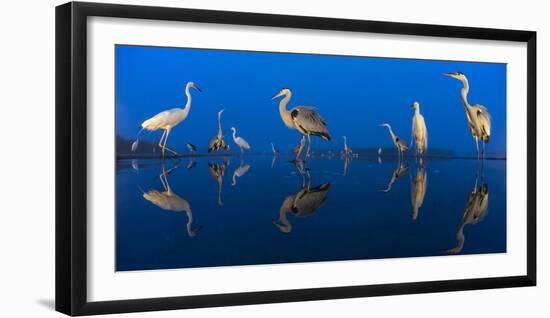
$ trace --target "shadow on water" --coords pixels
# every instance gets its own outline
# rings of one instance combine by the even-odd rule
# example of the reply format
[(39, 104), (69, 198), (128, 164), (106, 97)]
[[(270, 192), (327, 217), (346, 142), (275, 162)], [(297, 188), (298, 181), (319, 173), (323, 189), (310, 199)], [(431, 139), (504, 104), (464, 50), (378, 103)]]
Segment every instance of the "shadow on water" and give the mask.
[[(405, 159), (381, 161), (379, 156), (369, 159), (327, 155), (304, 161), (281, 158), (283, 154), (276, 153), (272, 156), (232, 156), (226, 153), (215, 156), (163, 160), (153, 159), (118, 160), (117, 168), (117, 270), (197, 267), (403, 257), (506, 252), (506, 161), (477, 162), (470, 160), (433, 160), (421, 162)], [(172, 221), (155, 211), (185, 212), (187, 237), (194, 240), (187, 241), (171, 227)], [(194, 201), (194, 210), (199, 211), (197, 223), (210, 228), (204, 233), (194, 225), (193, 212), (188, 197)], [(493, 182), (492, 217), (483, 223), (489, 209), (489, 182)], [(150, 190), (138, 193), (148, 204), (139, 203), (135, 191), (143, 188)], [(185, 188), (186, 199), (176, 192), (170, 182), (174, 182), (177, 189)], [(204, 178), (206, 170), (193, 168), (206, 164), (210, 178)], [(214, 213), (212, 206), (222, 209), (225, 213)], [(233, 253), (222, 247), (230, 242)], [(223, 190), (225, 178), (232, 185)], [(473, 189), (469, 178), (474, 170)], [(278, 218), (274, 220), (274, 213), (278, 208)], [(230, 172), (226, 171), (231, 165), (236, 167)], [(465, 247), (465, 236), (471, 238)], [(398, 181), (405, 177), (409, 182)], [(468, 199), (463, 209), (465, 195)]]

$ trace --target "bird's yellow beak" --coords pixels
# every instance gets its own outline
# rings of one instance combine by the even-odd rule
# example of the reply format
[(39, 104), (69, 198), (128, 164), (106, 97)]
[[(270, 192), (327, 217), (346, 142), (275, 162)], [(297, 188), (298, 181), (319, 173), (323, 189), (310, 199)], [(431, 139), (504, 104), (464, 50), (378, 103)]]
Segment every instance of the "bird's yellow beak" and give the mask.
[(452, 73), (443, 73), (443, 75), (448, 76), (453, 78), (458, 79), (458, 76), (456, 74)]
[(282, 91), (281, 91), (276, 94), (271, 98), (272, 100), (277, 98), (281, 96), (282, 95)]

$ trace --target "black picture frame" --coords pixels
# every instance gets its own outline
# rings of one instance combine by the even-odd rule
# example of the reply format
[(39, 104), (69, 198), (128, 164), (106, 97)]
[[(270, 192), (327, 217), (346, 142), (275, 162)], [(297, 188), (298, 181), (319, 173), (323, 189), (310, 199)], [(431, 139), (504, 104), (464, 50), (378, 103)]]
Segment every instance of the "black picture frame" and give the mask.
[[(356, 20), (188, 9), (177, 8), (72, 2), (56, 7), (56, 223), (56, 310), (69, 315), (85, 315), (255, 304), (377, 296), (527, 286), (536, 286), (536, 32), (510, 30)], [(190, 296), (87, 302), (87, 117), (87, 72), (87, 18), (92, 16), (177, 21), (201, 22), (255, 26), (262, 26), (423, 36), (527, 42), (527, 242), (527, 273), (523, 276), (518, 276), (355, 286)]]

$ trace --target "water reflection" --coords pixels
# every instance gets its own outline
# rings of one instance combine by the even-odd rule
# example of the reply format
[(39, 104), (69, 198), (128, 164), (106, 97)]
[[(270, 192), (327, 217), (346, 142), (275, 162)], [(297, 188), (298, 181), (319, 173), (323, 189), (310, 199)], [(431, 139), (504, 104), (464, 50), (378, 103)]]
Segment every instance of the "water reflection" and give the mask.
[(208, 169), (210, 173), (210, 174), (216, 181), (218, 185), (217, 196), (217, 203), (219, 206), (223, 206), (223, 203), (221, 195), (223, 184), (223, 177), (227, 168), (229, 165), (229, 161), (228, 157), (224, 157), (222, 162), (221, 164), (212, 162), (208, 162)]
[(411, 181), (411, 202), (413, 210), (412, 211), (412, 219), (416, 220), (418, 217), (419, 210), (423, 203), (427, 190), (427, 171), (423, 165), (419, 165), (417, 169), (415, 177)]
[(191, 157), (189, 160), (187, 166), (185, 167), (189, 170), (193, 169), (196, 165), (197, 163), (195, 159)]
[[(279, 220), (271, 222), (282, 232), (285, 233), (290, 233), (292, 230), (292, 226), (286, 214), (290, 213), (296, 217), (307, 217), (315, 213), (323, 204), (327, 198), (328, 191), (330, 187), (330, 182), (327, 182), (315, 187), (311, 187), (311, 177), (310, 170), (305, 165), (303, 161), (296, 160), (294, 163), (297, 170), (302, 177), (302, 185), (300, 190), (296, 194), (288, 196), (285, 198), (279, 210)], [(306, 187), (305, 180), (307, 176), (307, 185)]]
[(187, 216), (188, 220), (186, 227), (188, 236), (190, 237), (194, 237), (199, 233), (200, 228), (193, 229), (192, 225), (193, 221), (192, 211), (189, 202), (181, 197), (172, 190), (168, 181), (167, 175), (178, 167), (178, 162), (172, 167), (167, 170), (163, 159), (162, 166), (162, 171), (159, 178), (165, 191), (151, 190), (143, 193), (143, 198), (164, 210), (178, 212), (185, 212)]
[(342, 175), (345, 176), (347, 175), (347, 171), (348, 167), (351, 163), (352, 159), (352, 156), (346, 156), (348, 155), (344, 156), (343, 155), (342, 161), (343, 159), (343, 170)]
[(488, 184), (483, 181), (483, 167), (482, 172), (481, 184), (478, 188), (478, 174), (476, 174), (474, 187), (469, 195), (463, 215), (462, 219), (457, 228), (456, 237), (458, 243), (456, 247), (448, 250), (447, 253), (456, 254), (461, 252), (464, 246), (465, 240), (464, 227), (469, 224), (477, 224), (482, 221), (488, 212), (489, 198), (489, 191)]
[(235, 169), (233, 173), (232, 180), (232, 186), (235, 186), (237, 183), (236, 178), (244, 176), (249, 170), (250, 169), (250, 165), (246, 164), (242, 161), (241, 160), (240, 166)]
[(386, 188), (387, 189), (379, 190), (386, 193), (391, 191), (393, 184), (402, 176), (407, 173), (408, 167), (408, 166), (401, 161), (403, 160), (397, 160), (397, 165), (392, 174), (392, 176)]

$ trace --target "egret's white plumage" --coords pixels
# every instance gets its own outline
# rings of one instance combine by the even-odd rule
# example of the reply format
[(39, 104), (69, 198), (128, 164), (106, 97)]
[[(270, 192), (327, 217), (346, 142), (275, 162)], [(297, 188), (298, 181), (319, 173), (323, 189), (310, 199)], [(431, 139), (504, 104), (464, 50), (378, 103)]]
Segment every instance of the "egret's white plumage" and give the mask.
[(483, 152), (484, 155), (485, 144), (489, 143), (491, 132), (491, 117), (486, 107), (480, 104), (470, 105), (467, 98), (469, 90), (469, 85), (467, 77), (462, 72), (457, 72), (453, 73), (444, 73), (444, 75), (460, 80), (464, 86), (461, 90), (461, 98), (466, 114), (467, 119), (471, 134), (476, 144), (476, 151), (479, 158), (479, 140), (482, 140)]
[(284, 88), (271, 99), (274, 99), (284, 95), (284, 97), (279, 104), (279, 111), (281, 118), (286, 126), (289, 128), (295, 129), (303, 135), (308, 137), (308, 146), (306, 156), (309, 156), (311, 145), (311, 136), (318, 136), (330, 142), (331, 139), (326, 122), (314, 108), (305, 106), (297, 106), (289, 110), (285, 109), (292, 95), (291, 91), (287, 88)]
[(412, 137), (411, 144), (414, 140), (415, 144), (416, 150), (417, 155), (423, 156), (427, 150), (428, 146), (428, 133), (424, 118), (422, 114), (420, 114), (420, 109), (419, 103), (415, 101), (412, 106), (414, 109), (414, 113), (412, 123)]
[[(161, 147), (163, 156), (164, 158), (165, 150), (177, 155), (176, 152), (166, 147), (166, 143), (171, 130), (173, 128), (188, 117), (190, 111), (192, 99), (190, 92), (191, 88), (201, 91), (197, 85), (193, 82), (188, 82), (185, 89), (185, 93), (187, 97), (187, 102), (184, 108), (175, 108), (161, 112), (141, 123), (142, 128), (140, 132), (143, 130), (154, 131), (161, 129), (164, 130), (158, 146)], [(139, 140), (137, 137), (131, 147), (133, 152), (137, 150)]]
[(238, 138), (236, 135), (236, 129), (233, 127), (231, 127), (232, 134), (233, 140), (239, 147), (242, 154), (244, 151), (245, 150), (249, 150), (250, 148), (250, 146), (248, 142), (243, 138), (239, 136)]
[(426, 194), (427, 188), (427, 174), (425, 169), (421, 165), (417, 170), (415, 177), (411, 181), (411, 203), (413, 208), (412, 215), (412, 219), (416, 220), (418, 217), (419, 210), (423, 203)]
[(238, 183), (237, 182), (236, 178), (239, 178), (245, 175), (249, 170), (251, 166), (248, 164), (241, 163), (239, 167), (235, 169), (234, 173), (233, 171), (232, 182), (232, 186), (234, 186)]

